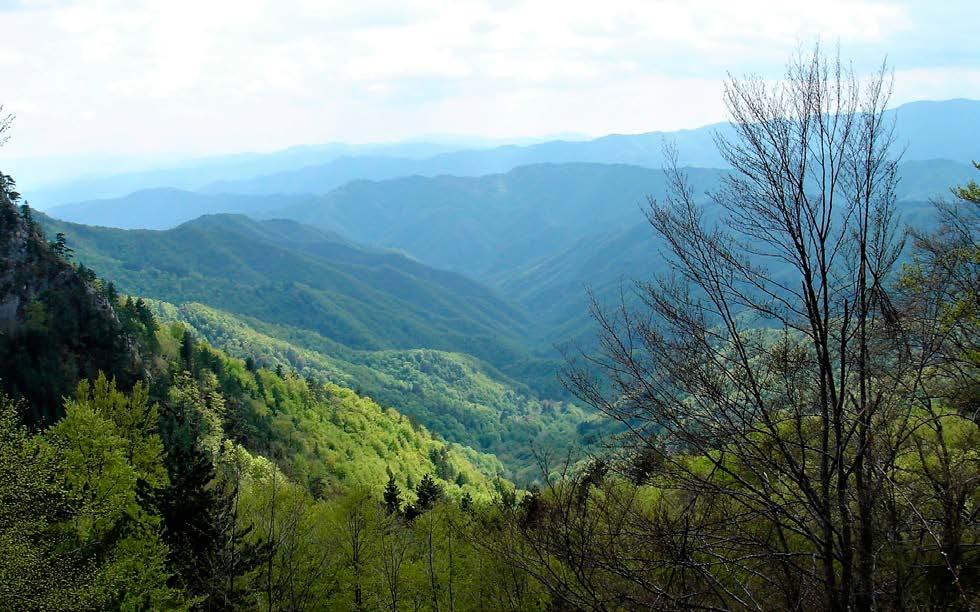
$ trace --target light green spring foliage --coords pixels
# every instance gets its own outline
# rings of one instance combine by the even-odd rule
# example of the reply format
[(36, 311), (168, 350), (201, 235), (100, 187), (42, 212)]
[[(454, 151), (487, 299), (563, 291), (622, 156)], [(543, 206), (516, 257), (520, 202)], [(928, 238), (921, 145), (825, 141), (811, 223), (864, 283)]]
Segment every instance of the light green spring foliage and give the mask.
[[(532, 450), (547, 451), (588, 444), (583, 434), (598, 424), (596, 416), (571, 403), (540, 400), (531, 396), (494, 369), (468, 355), (426, 349), (375, 351), (354, 351), (307, 331), (265, 325), (194, 303), (178, 306), (154, 301), (155, 312), (162, 321), (184, 323), (215, 345), (238, 358), (252, 357), (257, 363), (270, 367), (278, 365), (297, 371), (300, 375), (354, 389), (384, 405), (393, 406), (445, 439), (495, 455), (503, 463), (507, 477), (522, 483), (531, 482), (539, 476)], [(261, 326), (265, 333), (253, 326)]]
[[(242, 364), (201, 343), (200, 353), (222, 358), (220, 382), (227, 386), (240, 385), (243, 394), (262, 389), (253, 406), (257, 422), (269, 422), (271, 439), (289, 442), (264, 448), (273, 461), (225, 438), (218, 441), (215, 463), (219, 481), (236, 487), (238, 519), (253, 543), (274, 543), (271, 558), (237, 582), (250, 591), (257, 608), (290, 609), (496, 609), (505, 590), (516, 587), (518, 592), (506, 598), (529, 604), (509, 609), (532, 609), (545, 600), (525, 576), (499, 575), (509, 571), (465, 534), (474, 517), (461, 510), (462, 495), (487, 503), (493, 493), (490, 480), (457, 454), (458, 448), (445, 445), (397, 414), (336, 385), (325, 384), (320, 395), (314, 395), (301, 379), (264, 370), (249, 373)], [(410, 487), (428, 473), (436, 474), (448, 465), (467, 481), (464, 485), (435, 476), (443, 493), (441, 501), (412, 521), (386, 512), (379, 498), (389, 470), (399, 484), (405, 506), (415, 500)], [(195, 396), (209, 384), (179, 376), (175, 386), (195, 387), (173, 397)], [(390, 439), (398, 447), (390, 450), (371, 441)], [(228, 395), (227, 410), (235, 406), (235, 397)], [(319, 444), (328, 450), (315, 454)]]
[(374, 491), (356, 486), (330, 500), (314, 499), (308, 492), (272, 469), (263, 473), (261, 466), (243, 486), (241, 513), (253, 521), (252, 538), (276, 542), (276, 550), (268, 563), (256, 572), (254, 598), (259, 609), (290, 609), (357, 610), (543, 610), (546, 598), (541, 588), (526, 575), (517, 574), (476, 543), (474, 517), (461, 509), (456, 502), (445, 500), (412, 521), (385, 512)]
[(66, 415), (46, 432), (30, 435), (22, 427), (13, 405), (5, 399), (0, 400), (0, 471), (3, 475), (0, 494), (5, 503), (0, 529), (0, 547), (4, 552), (0, 566), (0, 604), (5, 609), (80, 609), (113, 608), (128, 610), (187, 607), (182, 595), (168, 586), (167, 549), (161, 539), (160, 518), (147, 511), (138, 498), (139, 486), (153, 491), (166, 485), (162, 445), (155, 432), (156, 408), (148, 404), (145, 388), (138, 384), (132, 395), (120, 394), (114, 383), (101, 376), (92, 384), (80, 383), (75, 398), (66, 403)]
[(65, 469), (61, 476), (76, 513), (71, 522), (79, 540), (100, 543), (118, 538), (108, 560), (94, 578), (93, 587), (117, 601), (124, 610), (177, 604), (180, 595), (167, 586), (166, 548), (160, 537), (160, 520), (140, 503), (137, 490), (139, 485), (158, 491), (168, 483), (163, 463), (163, 444), (156, 433), (157, 407), (149, 404), (145, 386), (139, 382), (128, 395), (117, 390), (115, 383), (101, 374), (91, 385), (86, 380), (79, 384), (75, 398), (66, 402), (66, 416), (46, 433), (46, 440), (60, 457)]
[[(467, 459), (462, 449), (442, 443), (394, 412), (329, 383), (314, 393), (303, 379), (264, 370), (249, 372), (242, 363), (200, 343), (195, 358), (215, 369), (176, 373), (166, 401), (199, 419), (201, 448), (210, 452), (215, 466), (215, 487), (235, 491), (234, 514), (238, 532), (260, 546), (272, 545), (270, 558), (245, 574), (232, 577), (236, 590), (264, 610), (271, 599), (274, 609), (389, 609), (392, 600), (397, 608), (487, 608), (500, 584), (491, 571), (495, 562), (459, 534), (469, 520), (460, 509), (461, 496), (489, 501), (493, 487), (490, 477)], [(4, 399), (0, 405), (0, 531), (0, 600), (5, 609), (180, 609), (198, 603), (169, 586), (168, 549), (161, 537), (161, 519), (139, 491), (159, 491), (168, 484), (162, 445), (157, 429), (158, 410), (140, 383), (127, 395), (102, 375), (94, 381), (80, 384), (61, 421), (43, 433), (31, 435), (20, 424), (15, 405)], [(412, 521), (385, 512), (380, 494), (389, 470), (401, 484), (405, 504), (415, 500), (409, 486), (431, 472), (444, 493), (432, 509)], [(228, 413), (247, 405), (252, 424), (268, 423), (266, 447), (251, 451), (227, 437)], [(168, 328), (160, 333), (164, 352), (175, 347), (166, 337), (177, 330)]]
[[(205, 445), (213, 456), (221, 446), (223, 422), (232, 421), (239, 428), (249, 448), (274, 460), (293, 480), (325, 497), (356, 485), (381, 492), (391, 473), (402, 487), (411, 488), (426, 474), (432, 474), (453, 498), (468, 492), (476, 499), (488, 499), (503, 468), (494, 457), (440, 439), (402, 415), (338, 385), (307, 380), (285, 370), (281, 374), (260, 368), (250, 372), (243, 362), (200, 342), (195, 360), (202, 365), (195, 384), (189, 384), (189, 374), (179, 374), (170, 392), (172, 402), (205, 403), (194, 410), (204, 416)], [(163, 352), (175, 350), (175, 337), (183, 335), (183, 326), (177, 325), (159, 332)]]

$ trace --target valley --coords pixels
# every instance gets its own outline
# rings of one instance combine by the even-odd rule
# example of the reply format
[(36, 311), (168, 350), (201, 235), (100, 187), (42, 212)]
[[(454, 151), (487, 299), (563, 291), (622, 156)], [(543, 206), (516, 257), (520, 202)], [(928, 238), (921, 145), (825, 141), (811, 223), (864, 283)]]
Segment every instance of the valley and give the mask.
[[(887, 70), (861, 77), (816, 45), (811, 58), (790, 60), (784, 81), (729, 77), (722, 99), (732, 121), (688, 129), (558, 139), (458, 137), (302, 145), (265, 152), (78, 159), (59, 168), (55, 159), (14, 159), (28, 180), (0, 172), (0, 602), (4, 609), (346, 610), (919, 609), (974, 609), (980, 572), (977, 388), (980, 101), (961, 98), (890, 105)], [(0, 111), (0, 146), (13, 122)]]

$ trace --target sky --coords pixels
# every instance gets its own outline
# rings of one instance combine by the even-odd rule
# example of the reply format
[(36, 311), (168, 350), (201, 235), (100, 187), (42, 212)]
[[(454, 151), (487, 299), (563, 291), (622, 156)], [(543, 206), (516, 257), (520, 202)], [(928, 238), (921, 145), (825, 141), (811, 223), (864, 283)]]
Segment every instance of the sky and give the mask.
[(859, 71), (874, 69), (886, 56), (896, 75), (895, 104), (918, 99), (980, 98), (980, 54), (975, 43), (980, 7), (975, 0), (905, 1), (563, 0), (462, 0), (381, 2), (377, 0), (0, 0), (0, 104), (17, 115), (12, 136), (0, 157), (157, 154), (203, 154), (273, 150), (299, 144), (387, 142), (453, 134), (507, 139), (561, 133), (594, 135), (681, 129), (725, 120), (721, 86), (728, 72), (778, 78), (787, 59), (801, 46), (817, 40), (838, 45)]

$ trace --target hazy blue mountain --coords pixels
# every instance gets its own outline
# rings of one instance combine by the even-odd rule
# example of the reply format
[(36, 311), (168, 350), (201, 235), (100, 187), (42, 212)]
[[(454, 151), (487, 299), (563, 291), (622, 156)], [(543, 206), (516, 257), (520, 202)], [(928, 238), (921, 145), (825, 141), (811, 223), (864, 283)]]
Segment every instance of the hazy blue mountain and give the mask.
[(342, 157), (385, 156), (404, 163), (458, 150), (487, 149), (511, 144), (530, 145), (559, 139), (584, 140), (589, 138), (579, 134), (557, 135), (548, 137), (505, 139), (457, 135), (440, 135), (436, 134), (396, 143), (302, 145), (266, 153), (244, 153), (198, 157), (174, 154), (113, 156), (109, 155), (62, 156), (24, 158), (0, 158), (0, 165), (6, 173), (17, 176), (22, 190), (35, 208), (46, 210), (61, 204), (92, 199), (117, 198), (136, 191), (169, 188), (192, 190), (216, 181), (228, 181), (325, 164)]
[[(681, 164), (702, 167), (724, 167), (724, 161), (717, 152), (713, 138), (716, 132), (726, 133), (730, 128), (724, 123), (687, 130), (626, 135), (610, 135), (590, 140), (556, 140), (499, 146), (492, 140), (443, 138), (430, 142), (360, 145), (333, 144), (297, 147), (270, 153), (247, 153), (188, 160), (138, 172), (111, 172), (113, 167), (126, 168), (112, 163), (97, 176), (82, 177), (58, 183), (42, 184), (29, 178), (21, 181), (21, 190), (34, 206), (43, 209), (70, 202), (117, 197), (140, 190), (168, 187), (189, 190), (258, 194), (281, 193), (324, 193), (355, 179), (381, 180), (412, 175), (433, 176), (441, 175), (474, 176), (505, 172), (525, 164), (578, 162), (627, 164), (655, 168), (663, 166), (662, 148), (665, 140), (678, 144)], [(980, 156), (980, 101), (962, 99), (939, 102), (913, 102), (890, 111), (898, 121), (897, 145), (905, 150), (905, 161), (943, 158), (964, 162)], [(50, 171), (32, 172), (31, 164), (19, 169), (20, 176), (41, 176)]]
[(256, 215), (281, 208), (300, 205), (313, 199), (313, 196), (292, 196), (288, 195), (256, 196), (233, 194), (210, 195), (172, 188), (144, 189), (121, 198), (92, 200), (61, 205), (50, 208), (45, 213), (61, 220), (91, 225), (130, 229), (168, 229), (206, 214), (233, 213)]
[[(504, 174), (475, 177), (409, 177), (380, 182), (357, 181), (312, 200), (271, 214), (334, 230), (356, 241), (403, 250), (431, 265), (462, 272), (481, 279), (517, 274), (541, 258), (557, 255), (588, 237), (628, 229), (643, 220), (642, 208), (649, 197), (662, 198), (667, 194), (664, 171), (624, 165), (571, 163), (523, 166)], [(947, 193), (949, 186), (970, 180), (976, 171), (969, 165), (940, 160), (904, 163), (900, 167), (899, 199), (919, 201)], [(724, 171), (694, 168), (686, 170), (697, 192), (706, 193), (717, 186)], [(580, 246), (588, 251), (588, 242)]]
[[(356, 241), (402, 250), (435, 267), (463, 272), (479, 279), (521, 267), (541, 257), (560, 252), (585, 235), (629, 227), (642, 218), (641, 208), (648, 196), (661, 197), (666, 187), (664, 172), (634, 166), (573, 163), (523, 166), (506, 173), (479, 177), (409, 177), (380, 182), (356, 181), (307, 203), (280, 210), (270, 214), (336, 230)], [(691, 169), (692, 179), (704, 190), (716, 185), (722, 171), (706, 169)]]
[(466, 352), (494, 363), (508, 363), (523, 357), (520, 339), (528, 324), (524, 315), (482, 285), (454, 273), (432, 269), (399, 254), (354, 246), (329, 232), (288, 221), (256, 221), (237, 215), (209, 215), (167, 231), (121, 230), (71, 224), (44, 218), (47, 233), (65, 232), (78, 259), (104, 277), (114, 281), (122, 292), (178, 303), (194, 301), (270, 323), (308, 329), (355, 349), (424, 348)]
[[(429, 265), (492, 281), (519, 276), (546, 259), (559, 256), (574, 247), (588, 255), (592, 248), (587, 239), (626, 230), (643, 221), (641, 209), (648, 196), (663, 198), (666, 186), (663, 171), (634, 166), (574, 163), (524, 166), (503, 174), (474, 177), (407, 177), (378, 182), (356, 181), (322, 195), (249, 195), (209, 194), (172, 190), (139, 192), (123, 198), (64, 205), (49, 212), (62, 219), (96, 225), (166, 229), (205, 213), (230, 212), (268, 218), (288, 218), (337, 232), (357, 242), (401, 250)], [(921, 202), (946, 193), (949, 186), (973, 179), (973, 166), (942, 160), (906, 162), (900, 166), (899, 198)], [(700, 193), (717, 186), (723, 170), (689, 169), (690, 177)]]
[[(636, 281), (649, 281), (667, 270), (670, 255), (663, 240), (658, 237), (646, 221), (640, 221), (629, 228), (586, 236), (560, 252), (512, 270), (498, 274), (486, 280), (508, 299), (526, 308), (539, 328), (546, 331), (548, 341), (556, 343), (574, 342), (586, 345), (595, 341), (596, 332), (589, 310), (589, 290), (604, 307), (615, 307), (622, 297), (635, 304)], [(926, 226), (933, 220), (934, 208), (930, 202), (922, 200), (902, 200), (897, 205), (901, 222), (919, 228)], [(780, 275), (781, 269), (771, 269), (772, 275)]]
[(521, 166), (548, 163), (558, 164), (571, 163), (627, 164), (655, 168), (662, 168), (664, 161), (662, 153), (664, 141), (671, 140), (678, 142), (682, 150), (681, 163), (691, 166), (719, 167), (725, 164), (714, 149), (712, 129), (727, 129), (724, 124), (697, 129), (666, 133), (660, 132), (637, 135), (611, 135), (588, 141), (555, 141), (526, 146), (509, 145), (487, 150), (468, 150), (442, 154), (428, 158), (414, 160), (380, 156), (342, 157), (325, 164), (238, 181), (220, 181), (206, 186), (201, 190), (210, 193), (273, 194), (324, 193), (352, 181), (360, 179), (377, 181), (409, 176), (431, 177), (445, 175), (468, 177), (504, 173)]
[(980, 100), (954, 99), (943, 101), (922, 101), (907, 103), (892, 110), (896, 123), (896, 144), (904, 150), (903, 161), (915, 161), (935, 159), (948, 159), (965, 163), (980, 158)]
[[(714, 134), (730, 134), (731, 127), (723, 123), (687, 130), (626, 135), (611, 135), (587, 141), (555, 141), (526, 146), (506, 146), (485, 150), (459, 151), (416, 160), (398, 159), (386, 156), (343, 158), (324, 164), (242, 180), (217, 182), (204, 188), (206, 192), (265, 193), (323, 193), (354, 179), (380, 180), (409, 175), (435, 176), (439, 175), (474, 176), (506, 172), (516, 167), (530, 164), (579, 162), (635, 165), (659, 169), (664, 165), (663, 145), (666, 140), (677, 144), (681, 165), (718, 168), (727, 166), (715, 147)], [(896, 152), (904, 151), (904, 161), (915, 161), (941, 158), (964, 162), (980, 157), (980, 101), (957, 99), (940, 102), (914, 102), (897, 107), (887, 114), (896, 121)]]
[(336, 143), (321, 145), (303, 145), (269, 153), (242, 153), (181, 160), (137, 171), (129, 171), (126, 164), (107, 158), (101, 170), (94, 172), (91, 166), (77, 165), (85, 171), (71, 179), (45, 183), (38, 179), (52, 175), (44, 160), (13, 160), (10, 164), (21, 178), (19, 187), (24, 195), (36, 208), (47, 209), (60, 204), (92, 199), (120, 197), (136, 191), (161, 188), (197, 189), (214, 181), (247, 179), (256, 175), (291, 170), (315, 164), (324, 164), (343, 156), (360, 155), (386, 155), (409, 159), (428, 157), (459, 148), (458, 144), (423, 142), (357, 145)]

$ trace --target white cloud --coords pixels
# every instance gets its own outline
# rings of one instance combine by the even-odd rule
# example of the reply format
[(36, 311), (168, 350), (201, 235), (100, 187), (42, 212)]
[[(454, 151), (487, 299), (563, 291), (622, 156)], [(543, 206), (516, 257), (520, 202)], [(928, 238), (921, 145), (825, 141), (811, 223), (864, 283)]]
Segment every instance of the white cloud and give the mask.
[(595, 133), (674, 129), (723, 119), (719, 88), (727, 70), (776, 74), (801, 40), (840, 41), (844, 53), (868, 68), (888, 52), (899, 70), (897, 96), (905, 99), (953, 96), (980, 97), (975, 65), (969, 66), (969, 18), (941, 24), (915, 3), (866, 0), (786, 1), (677, 0), (531, 1), (425, 0), (414, 2), (287, 0), (88, 0), (64, 1), (25, 0), (0, 5), (5, 34), (0, 43), (1, 102), (19, 114), (14, 138), (4, 156), (82, 152), (221, 151), (276, 148), (302, 142), (390, 140), (428, 133), (467, 133), (494, 136), (519, 136), (564, 131)]

